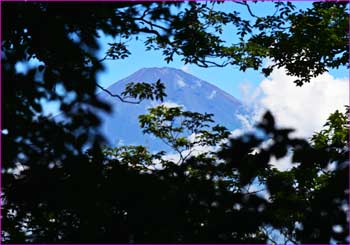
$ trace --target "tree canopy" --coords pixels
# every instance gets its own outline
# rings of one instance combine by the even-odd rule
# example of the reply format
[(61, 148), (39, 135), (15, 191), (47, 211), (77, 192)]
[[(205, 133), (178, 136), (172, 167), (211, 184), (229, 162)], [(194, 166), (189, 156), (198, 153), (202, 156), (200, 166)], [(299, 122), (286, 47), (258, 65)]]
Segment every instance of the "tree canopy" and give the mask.
[[(101, 121), (93, 110), (111, 111), (110, 105), (99, 100), (96, 94), (98, 88), (106, 90), (98, 84), (96, 74), (104, 69), (103, 62), (108, 59), (125, 59), (131, 54), (124, 41), (146, 33), (145, 48), (151, 51), (161, 49), (165, 60), (170, 63), (175, 55), (179, 55), (183, 62), (205, 67), (234, 65), (244, 71), (249, 68), (260, 70), (267, 76), (277, 67), (285, 67), (289, 75), (297, 76), (296, 85), (301, 85), (330, 68), (349, 66), (348, 25), (348, 2), (315, 2), (308, 10), (297, 10), (291, 2), (275, 2), (276, 11), (273, 15), (261, 17), (255, 16), (247, 2), (231, 3), (244, 6), (251, 19), (247, 21), (240, 13), (220, 11), (214, 7), (222, 2), (165, 2), (74, 3), (24, 2), (2, 3), (2, 176), (2, 242), (10, 243), (99, 242), (109, 243), (128, 242), (142, 243), (155, 242), (205, 242), (254, 243), (273, 242), (274, 233), (284, 238), (286, 243), (327, 243), (331, 242), (348, 243), (349, 229), (347, 217), (349, 193), (348, 180), (348, 113), (334, 112), (329, 118), (322, 131), (314, 135), (311, 141), (289, 138), (291, 130), (277, 128), (271, 113), (267, 112), (257, 127), (262, 135), (248, 134), (232, 139), (226, 129), (219, 125), (214, 125), (210, 115), (187, 111), (180, 108), (155, 107), (139, 118), (143, 131), (164, 140), (178, 155), (178, 159), (170, 160), (165, 157), (166, 152), (151, 153), (143, 146), (106, 147), (97, 129)], [(153, 83), (130, 83), (123, 94), (111, 95), (123, 102), (138, 103), (146, 99), (162, 99), (166, 96), (161, 80)], [(57, 101), (66, 118), (64, 124), (42, 114), (44, 101)], [(115, 37), (120, 36), (120, 43), (110, 43), (104, 57), (97, 57), (99, 32)], [(293, 167), (287, 171), (277, 171), (270, 162), (288, 154), (292, 155)], [(237, 36), (237, 43), (227, 44), (221, 36), (224, 25), (232, 25), (232, 33)], [(22, 73), (15, 71), (19, 63), (27, 64), (28, 70)], [(205, 153), (193, 154), (197, 146), (208, 147)], [(263, 61), (268, 58), (274, 62), (269, 66), (264, 68)], [(34, 59), (38, 65), (32, 66)], [(262, 189), (254, 190), (257, 185)]]

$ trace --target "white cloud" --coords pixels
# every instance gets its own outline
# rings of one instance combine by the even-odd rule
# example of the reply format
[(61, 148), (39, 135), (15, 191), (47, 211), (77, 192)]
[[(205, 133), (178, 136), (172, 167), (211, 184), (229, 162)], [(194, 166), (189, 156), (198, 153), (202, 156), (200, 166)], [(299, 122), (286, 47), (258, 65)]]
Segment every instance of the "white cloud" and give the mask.
[(150, 107), (147, 108), (151, 108), (156, 107), (162, 105), (169, 108), (180, 107), (185, 110), (186, 108), (185, 106), (181, 104), (176, 104), (178, 103), (168, 100), (170, 101), (166, 101), (159, 103), (161, 102), (156, 101), (152, 101), (150, 104)]
[[(185, 150), (181, 152), (182, 157), (186, 158), (187, 159), (191, 157), (192, 156), (197, 156), (201, 154), (205, 153), (209, 154), (215, 151), (215, 147), (211, 146), (194, 145), (192, 149), (190, 150)], [(179, 153), (171, 153), (164, 155), (162, 158), (165, 160), (172, 161), (178, 164), (182, 162), (180, 160), (181, 158)]]
[(295, 162), (292, 166), (292, 152), (288, 152), (287, 155), (279, 159), (276, 159), (273, 155), (273, 158), (272, 156), (269, 163), (274, 167), (280, 171), (289, 171), (295, 164)]
[(180, 155), (177, 153), (169, 153), (163, 156), (162, 157), (163, 160), (175, 162), (175, 163), (179, 162), (180, 158)]
[(244, 130), (247, 131), (252, 131), (254, 129), (254, 125), (251, 121), (247, 115), (241, 114), (237, 114), (236, 116), (240, 121)]
[(344, 111), (344, 106), (349, 104), (349, 87), (347, 79), (335, 78), (328, 73), (324, 74), (312, 79), (310, 83), (306, 83), (301, 87), (297, 87), (293, 82), (297, 78), (286, 75), (285, 69), (277, 69), (272, 73), (270, 77), (261, 81), (258, 87), (254, 89), (250, 84), (243, 84), (240, 86), (243, 103), (252, 111), (250, 116), (244, 115), (236, 115), (245, 124), (245, 128), (249, 127), (248, 122), (252, 125), (260, 121), (263, 114), (267, 109), (271, 111), (275, 118), (278, 127), (287, 127), (295, 129), (293, 136), (306, 138), (311, 137), (313, 133), (321, 130), (329, 115), (336, 110)]
[[(349, 104), (349, 87), (347, 79), (335, 78), (328, 73), (324, 74), (312, 79), (310, 83), (306, 83), (302, 87), (298, 87), (292, 82), (296, 80), (296, 77), (287, 76), (284, 69), (278, 69), (273, 72), (269, 78), (262, 80), (259, 86), (255, 89), (249, 83), (240, 85), (243, 102), (251, 111), (251, 115), (236, 115), (242, 123), (242, 128), (232, 132), (233, 135), (238, 135), (251, 130), (253, 125), (260, 121), (263, 114), (267, 109), (271, 111), (275, 118), (278, 127), (287, 127), (297, 130), (291, 134), (295, 137), (309, 138), (316, 132), (321, 130), (329, 115), (336, 110), (344, 111), (344, 106)], [(288, 170), (291, 166), (291, 152), (279, 160), (271, 159), (270, 164), (280, 170)]]
[(231, 130), (229, 137), (232, 138), (236, 138), (241, 136), (245, 133), (244, 129), (236, 129), (232, 131)]
[(292, 136), (304, 137), (308, 138), (315, 132), (321, 130), (329, 115), (337, 109), (343, 111), (345, 105), (349, 105), (349, 87), (347, 79), (339, 79), (335, 78), (328, 73), (319, 76), (311, 80), (311, 82), (305, 84), (301, 87), (297, 87), (293, 82), (297, 78), (286, 75), (284, 69), (280, 69), (273, 72), (269, 79), (265, 79), (260, 83), (261, 97), (258, 102), (261, 106), (260, 113), (266, 108), (270, 110), (275, 117), (278, 126), (285, 127), (290, 127), (297, 130)]
[(245, 104), (249, 104), (253, 101), (256, 101), (257, 99), (261, 94), (261, 90), (259, 89), (254, 89), (252, 84), (248, 81), (247, 82), (243, 82), (239, 84), (239, 89), (242, 96), (242, 102)]
[(160, 104), (162, 105), (169, 108), (180, 107), (182, 107), (184, 110), (184, 105), (181, 105), (171, 101), (166, 101)]
[[(181, 153), (182, 157), (187, 159), (192, 156), (197, 156), (204, 153), (209, 154), (213, 152), (217, 149), (217, 147), (205, 145), (200, 145), (195, 143), (191, 149), (187, 149), (182, 151)], [(172, 161), (176, 163), (181, 163), (181, 158), (179, 153), (175, 153), (173, 152), (167, 154), (162, 157), (165, 160)], [(188, 140), (192, 143), (193, 143), (197, 140), (200, 135), (201, 134), (197, 134), (193, 133), (187, 137)]]

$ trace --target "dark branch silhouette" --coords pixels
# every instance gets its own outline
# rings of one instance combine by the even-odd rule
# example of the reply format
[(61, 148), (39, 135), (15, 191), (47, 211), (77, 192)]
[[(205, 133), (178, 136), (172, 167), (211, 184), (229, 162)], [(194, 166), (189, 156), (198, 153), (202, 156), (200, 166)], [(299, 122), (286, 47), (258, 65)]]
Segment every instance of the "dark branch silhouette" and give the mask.
[(139, 104), (144, 100), (132, 101), (126, 100), (126, 97), (123, 97), (117, 94), (114, 94), (112, 93), (108, 90), (104, 88), (100, 85), (96, 83), (96, 86), (101, 89), (101, 90), (105, 92), (112, 97), (118, 98), (121, 102), (133, 104)]

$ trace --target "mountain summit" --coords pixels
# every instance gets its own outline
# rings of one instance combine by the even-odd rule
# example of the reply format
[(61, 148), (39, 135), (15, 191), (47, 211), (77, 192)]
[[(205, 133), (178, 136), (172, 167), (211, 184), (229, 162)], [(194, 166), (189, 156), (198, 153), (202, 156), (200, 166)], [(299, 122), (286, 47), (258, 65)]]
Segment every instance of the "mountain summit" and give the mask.
[(215, 86), (181, 70), (172, 68), (164, 68), (145, 68), (141, 69), (129, 76), (113, 84), (107, 88), (112, 93), (119, 94), (124, 91), (126, 84), (133, 82), (146, 82), (151, 83), (155, 82), (159, 79), (164, 83), (167, 96), (163, 103), (159, 101), (144, 101), (137, 105), (124, 103), (120, 102), (117, 98), (112, 97), (103, 91), (98, 94), (100, 98), (112, 105), (112, 114), (102, 114), (102, 124), (101, 129), (103, 134), (105, 135), (111, 146), (135, 144), (134, 145), (141, 144), (147, 146), (152, 150), (158, 150), (165, 146), (162, 142), (149, 135), (144, 135), (139, 127), (138, 116), (147, 113), (147, 108), (154, 107), (158, 105), (163, 104), (170, 106), (181, 106), (186, 110), (203, 113), (210, 113), (214, 114), (215, 123), (221, 124), (231, 130), (240, 127), (240, 123), (235, 115), (241, 110), (241, 104), (237, 99)]

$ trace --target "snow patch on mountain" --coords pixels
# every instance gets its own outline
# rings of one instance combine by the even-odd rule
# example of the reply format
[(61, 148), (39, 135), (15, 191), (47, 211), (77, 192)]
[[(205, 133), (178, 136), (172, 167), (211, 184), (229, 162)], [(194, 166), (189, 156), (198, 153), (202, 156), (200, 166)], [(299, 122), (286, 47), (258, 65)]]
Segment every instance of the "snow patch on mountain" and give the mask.
[(196, 80), (195, 83), (195, 87), (199, 87), (198, 88), (202, 86), (202, 82), (200, 80)]
[(179, 86), (181, 88), (186, 87), (186, 83), (183, 81), (185, 80), (179, 79), (177, 81), (178, 88)]
[(207, 98), (211, 100), (216, 96), (217, 91), (215, 90), (211, 92), (211, 93)]

